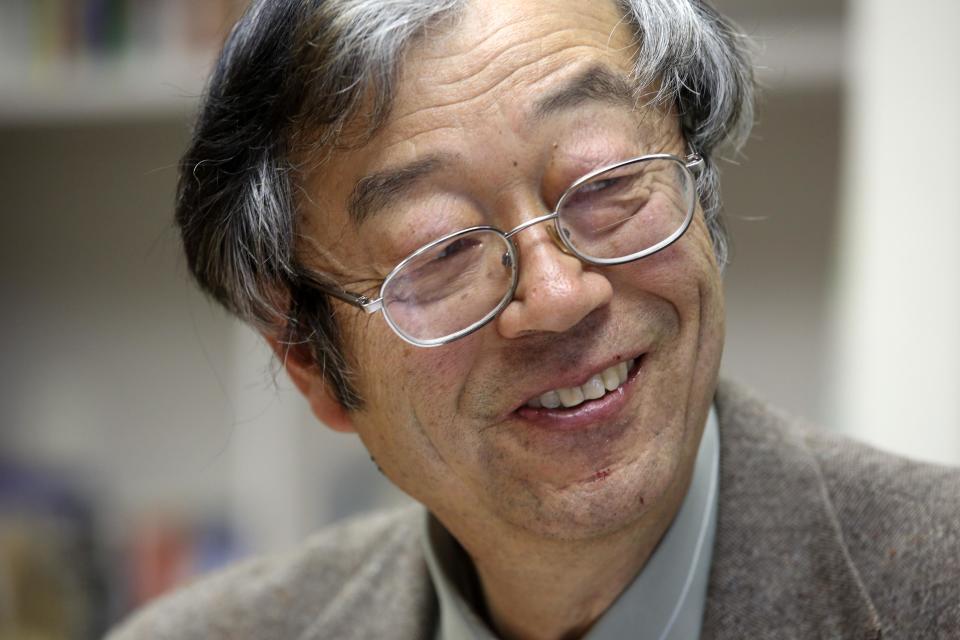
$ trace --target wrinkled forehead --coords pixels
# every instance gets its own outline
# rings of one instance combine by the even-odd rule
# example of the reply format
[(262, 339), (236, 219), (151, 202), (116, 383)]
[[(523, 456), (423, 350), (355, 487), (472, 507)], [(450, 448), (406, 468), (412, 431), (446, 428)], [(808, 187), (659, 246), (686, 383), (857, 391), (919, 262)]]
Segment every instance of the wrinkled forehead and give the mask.
[(402, 140), (415, 140), (419, 134), (445, 126), (467, 129), (497, 113), (519, 128), (529, 117), (538, 96), (547, 96), (552, 88), (588, 67), (607, 69), (624, 78), (631, 78), (636, 45), (634, 33), (612, 1), (552, 0), (499, 1), (475, 0), (450, 19), (431, 26), (408, 51), (400, 70), (395, 101), (380, 145), (388, 146)]
[[(336, 149), (307, 181), (311, 197), (305, 230), (322, 237), (346, 228), (354, 230), (373, 217), (368, 212), (394, 207), (397, 197), (423, 193), (428, 187), (447, 193), (468, 191), (478, 198), (484, 189), (498, 191), (483, 195), (500, 197), (510, 185), (545, 186), (544, 175), (566, 184), (591, 169), (649, 148), (660, 151), (666, 137), (677, 129), (675, 120), (657, 108), (644, 108), (645, 95), (637, 95), (635, 76), (637, 45), (634, 29), (611, 0), (584, 3), (580, 0), (473, 0), (445, 18), (432, 23), (407, 47), (393, 86), (389, 115), (362, 144)], [(612, 137), (624, 138), (629, 129), (631, 138), (643, 139), (648, 146), (610, 143)], [(546, 167), (566, 157), (570, 166), (546, 175)], [(597, 111), (600, 106), (616, 111)]]

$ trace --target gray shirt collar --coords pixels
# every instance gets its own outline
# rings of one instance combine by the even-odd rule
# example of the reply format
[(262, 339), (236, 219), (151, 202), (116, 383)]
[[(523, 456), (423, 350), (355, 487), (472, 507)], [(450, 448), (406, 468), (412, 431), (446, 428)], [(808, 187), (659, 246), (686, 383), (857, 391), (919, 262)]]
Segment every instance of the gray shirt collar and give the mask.
[[(628, 637), (643, 640), (686, 640), (699, 637), (704, 608), (716, 526), (719, 470), (719, 434), (717, 414), (711, 407), (698, 452), (690, 487), (677, 515), (641, 572), (589, 631), (584, 640), (607, 640)], [(434, 640), (489, 639), (494, 637), (475, 609), (482, 599), (476, 576), (463, 549), (428, 511), (422, 540), (430, 575), (438, 596), (440, 613)]]

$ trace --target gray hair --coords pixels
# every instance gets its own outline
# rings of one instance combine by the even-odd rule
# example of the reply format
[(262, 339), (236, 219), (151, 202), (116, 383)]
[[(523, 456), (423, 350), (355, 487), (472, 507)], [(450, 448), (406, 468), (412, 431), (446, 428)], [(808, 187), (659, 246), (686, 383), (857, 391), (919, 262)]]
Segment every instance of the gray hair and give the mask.
[[(300, 350), (319, 367), (336, 398), (350, 411), (361, 406), (330, 300), (304, 280), (305, 269), (298, 257), (298, 190), (303, 172), (297, 159), (342, 145), (359, 144), (388, 118), (400, 57), (434, 22), (457, 14), (467, 0), (255, 0), (231, 32), (211, 77), (189, 147), (181, 161), (176, 213), (190, 270), (202, 288), (242, 320)], [(615, 0), (640, 42), (636, 65), (637, 86), (659, 85), (655, 101), (676, 107), (687, 142), (706, 159), (697, 187), (719, 265), (727, 261), (727, 241), (720, 214), (719, 174), (714, 159), (721, 146), (739, 150), (750, 131), (753, 114), (753, 71), (746, 42), (730, 22), (700, 0)], [(352, 135), (358, 119), (364, 124), (359, 139)]]

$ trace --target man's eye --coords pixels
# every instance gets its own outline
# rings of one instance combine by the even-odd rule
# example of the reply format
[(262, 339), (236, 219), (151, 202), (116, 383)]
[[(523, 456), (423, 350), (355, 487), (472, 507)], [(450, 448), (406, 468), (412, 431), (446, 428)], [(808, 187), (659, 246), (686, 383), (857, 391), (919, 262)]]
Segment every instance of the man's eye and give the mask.
[(623, 195), (624, 191), (630, 189), (635, 182), (635, 176), (613, 176), (600, 179), (580, 185), (575, 191), (568, 196), (566, 203), (567, 208), (581, 206), (589, 207), (604, 206)]
[(607, 190), (616, 186), (618, 182), (621, 182), (621, 178), (613, 177), (588, 183), (578, 188), (577, 193), (586, 195)]
[(459, 238), (446, 245), (435, 257), (435, 261), (441, 261), (450, 259), (471, 249), (478, 247), (481, 243), (479, 240), (470, 238)]

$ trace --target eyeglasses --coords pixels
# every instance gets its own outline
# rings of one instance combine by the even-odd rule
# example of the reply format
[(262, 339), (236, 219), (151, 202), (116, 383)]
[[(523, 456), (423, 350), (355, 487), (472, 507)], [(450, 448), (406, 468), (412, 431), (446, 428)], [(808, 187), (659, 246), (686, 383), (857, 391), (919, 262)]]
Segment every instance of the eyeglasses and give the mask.
[(513, 300), (518, 280), (518, 248), (512, 238), (523, 230), (544, 222), (554, 223), (547, 230), (560, 249), (590, 265), (603, 266), (625, 264), (661, 251), (681, 237), (692, 221), (696, 200), (696, 177), (705, 163), (700, 155), (692, 153), (683, 158), (668, 154), (646, 155), (604, 166), (579, 178), (564, 192), (552, 213), (533, 218), (507, 232), (488, 226), (477, 226), (451, 233), (420, 247), (396, 265), (381, 283), (378, 297), (373, 298), (349, 292), (337, 286), (308, 277), (310, 286), (372, 314), (381, 311), (388, 325), (404, 340), (419, 347), (441, 346), (472, 333), (490, 322)]

